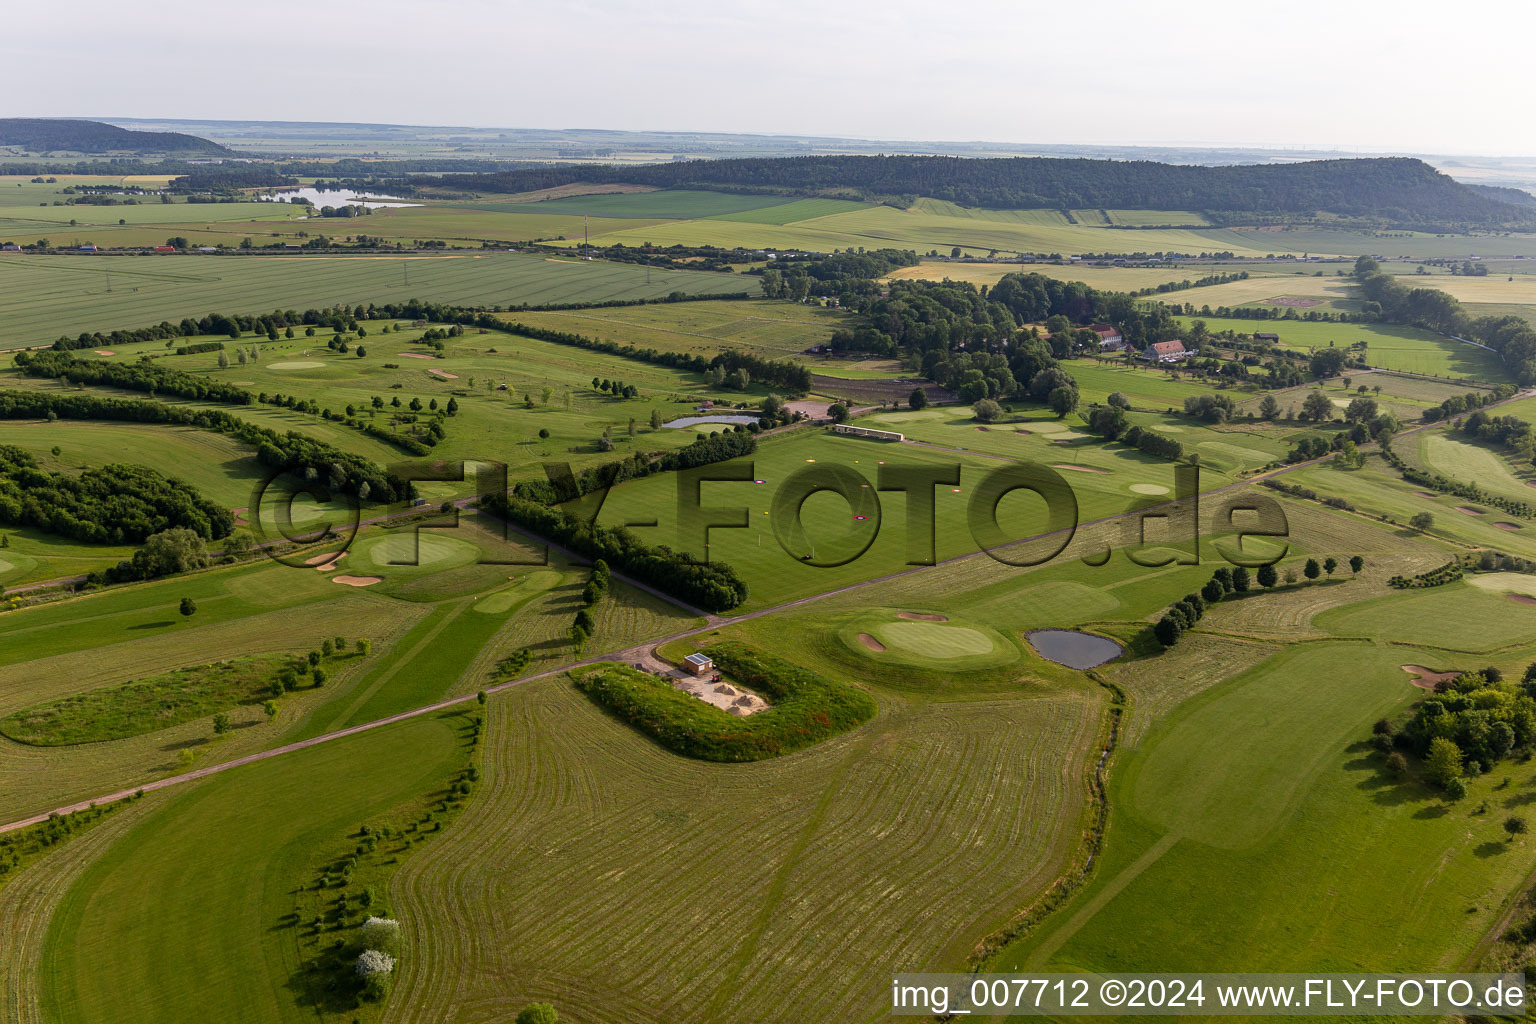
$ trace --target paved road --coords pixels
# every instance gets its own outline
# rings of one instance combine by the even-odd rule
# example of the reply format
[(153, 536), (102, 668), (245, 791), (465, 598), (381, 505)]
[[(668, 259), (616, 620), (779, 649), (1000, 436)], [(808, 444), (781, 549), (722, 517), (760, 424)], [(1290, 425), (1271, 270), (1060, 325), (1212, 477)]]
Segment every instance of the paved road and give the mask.
[[(971, 559), (988, 557), (995, 548), (956, 556), (928, 565), (914, 567), (734, 616), (709, 616), (634, 580), (624, 581), (707, 620), (704, 625), (615, 651), (607, 652), (486, 688), (490, 694), (603, 661), (643, 662), (654, 649), (664, 644), (810, 604), (830, 597), (860, 590)], [(188, 772), (67, 805), (0, 825), (0, 834), (45, 821), (51, 814), (65, 814), (129, 797), (139, 790), (155, 791), (356, 734), (467, 704), (478, 698), (471, 693), (383, 718)], [(1172, 507), (1179, 502), (1175, 499), (1155, 505), (1084, 522), (1067, 530), (1055, 531), (1006, 545), (1010, 547), (1058, 536), (1080, 528), (1117, 521)], [(1332, 456), (1327, 456), (1282, 467), (1202, 493), (1200, 499), (1236, 490), (1312, 466)], [(548, 545), (576, 564), (586, 564), (588, 560), (555, 544)], [(1536, 393), (1536, 389), (1523, 390), (1505, 401), (1512, 402)], [(1434, 425), (1425, 424), (1400, 432), (1399, 438)], [(513, 526), (515, 531), (541, 544), (547, 542)], [(977, 453), (946, 449), (970, 456)], [(1500, 401), (1484, 408), (1492, 408), (1506, 403)], [(940, 447), (914, 441), (922, 447)]]

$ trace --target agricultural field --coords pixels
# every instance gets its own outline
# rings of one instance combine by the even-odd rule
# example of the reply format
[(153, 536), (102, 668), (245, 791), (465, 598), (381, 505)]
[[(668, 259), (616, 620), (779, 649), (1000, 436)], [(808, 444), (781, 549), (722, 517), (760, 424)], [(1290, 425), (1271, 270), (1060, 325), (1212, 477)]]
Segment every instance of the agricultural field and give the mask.
[(1208, 317), (1183, 318), (1186, 323), (1194, 319), (1203, 320), (1210, 332), (1231, 331), (1243, 335), (1261, 332), (1278, 334), (1280, 347), (1308, 353), (1318, 348), (1329, 347), (1347, 348), (1359, 342), (1366, 343), (1365, 357), (1373, 367), (1443, 378), (1461, 378), (1492, 383), (1508, 382), (1509, 377), (1497, 354), (1482, 348), (1416, 328), (1376, 324), (1348, 324), (1279, 319), (1262, 321)]
[(768, 359), (794, 358), (813, 345), (825, 344), (835, 330), (848, 324), (851, 319), (837, 310), (768, 300), (701, 302), (588, 310), (515, 312), (505, 315), (509, 321), (657, 350), (713, 355), (724, 347), (738, 348)]
[(1102, 290), (1131, 291), (1204, 276), (1218, 270), (1186, 265), (1164, 268), (1130, 267), (1126, 268), (1104, 267), (1077, 264), (1031, 263), (994, 263), (926, 261), (915, 266), (898, 268), (889, 275), (891, 279), (949, 280), (990, 286), (1008, 274), (1039, 274), (1063, 280), (1079, 281)]
[(0, 314), (6, 322), (0, 348), (47, 344), (62, 335), (136, 328), (216, 311), (233, 314), (323, 307), (341, 304), (397, 302), (413, 297), (451, 304), (502, 306), (659, 298), (677, 290), (690, 294), (758, 292), (757, 280), (716, 273), (652, 270), (620, 264), (517, 254), (490, 254), (327, 256), (53, 256), (6, 254), (0, 258)]

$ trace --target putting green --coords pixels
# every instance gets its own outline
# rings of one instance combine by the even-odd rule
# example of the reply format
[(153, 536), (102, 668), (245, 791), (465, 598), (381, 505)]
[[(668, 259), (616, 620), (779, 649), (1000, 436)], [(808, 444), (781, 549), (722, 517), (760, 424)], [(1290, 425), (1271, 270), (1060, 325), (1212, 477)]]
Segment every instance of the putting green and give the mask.
[(366, 566), (394, 572), (405, 571), (437, 570), (456, 567), (474, 562), (480, 556), (480, 549), (472, 543), (452, 537), (442, 536), (431, 529), (405, 532), (373, 538), (359, 545), (358, 560), (348, 567), (354, 571), (361, 571)]
[(977, 630), (967, 627), (945, 624), (904, 620), (876, 626), (873, 634), (889, 648), (896, 648), (934, 659), (950, 659), (991, 653), (996, 646), (993, 640)]
[(1536, 577), (1520, 573), (1496, 572), (1497, 573), (1473, 574), (1466, 577), (1466, 581), (1472, 586), (1497, 592), (1521, 594), (1536, 597)]
[(474, 611), (489, 614), (498, 614), (506, 612), (538, 593), (549, 590), (561, 580), (562, 574), (550, 571), (540, 571), (533, 573), (507, 587), (481, 598), (473, 607)]
[[(952, 619), (943, 623), (899, 618), (900, 608), (876, 608), (853, 616), (841, 625), (837, 634), (844, 646), (862, 658), (886, 664), (945, 672), (985, 669), (1018, 661), (1022, 656), (1018, 646), (992, 628), (973, 621)], [(861, 635), (874, 638), (885, 650), (875, 650), (865, 641), (860, 639)]]
[[(348, 510), (319, 505), (297, 497), (287, 508), (288, 519), (293, 524), (301, 524), (319, 520), (328, 516), (334, 517), (337, 524), (344, 523)], [(261, 514), (261, 522), (266, 525), (278, 525), (281, 521), (283, 502), (273, 502), (264, 507)]]
[(946, 414), (943, 410), (917, 410), (915, 411), (897, 412), (880, 414), (879, 419), (886, 422), (901, 423), (944, 418)]
[(317, 361), (304, 361), (285, 361), (272, 363), (268, 364), (268, 368), (274, 370), (294, 370), (318, 368), (324, 366), (324, 363)]
[(3, 558), (0, 558), (0, 577), (11, 571), (15, 568), (13, 563)]

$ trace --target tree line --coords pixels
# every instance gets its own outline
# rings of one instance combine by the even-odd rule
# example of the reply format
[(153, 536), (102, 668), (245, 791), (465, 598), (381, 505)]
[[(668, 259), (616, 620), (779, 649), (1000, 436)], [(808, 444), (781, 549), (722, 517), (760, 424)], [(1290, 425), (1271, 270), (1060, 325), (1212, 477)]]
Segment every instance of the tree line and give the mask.
[(572, 518), (561, 508), (503, 494), (481, 495), (479, 505), (493, 515), (568, 548), (589, 559), (603, 561), (636, 580), (652, 586), (684, 602), (710, 612), (722, 612), (745, 602), (748, 586), (728, 564), (720, 562), (698, 562), (688, 555), (665, 547), (646, 545), (626, 529), (605, 527)]

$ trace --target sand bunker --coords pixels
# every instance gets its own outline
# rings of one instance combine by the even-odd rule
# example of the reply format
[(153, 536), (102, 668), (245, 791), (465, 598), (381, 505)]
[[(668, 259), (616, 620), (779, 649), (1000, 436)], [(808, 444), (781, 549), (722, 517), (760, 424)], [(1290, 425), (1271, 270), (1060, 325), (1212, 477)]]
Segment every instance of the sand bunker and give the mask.
[(857, 638), (862, 645), (871, 651), (882, 652), (886, 650), (885, 646), (879, 641), (869, 634), (865, 633), (858, 633)]
[(1516, 603), (1528, 605), (1536, 605), (1536, 598), (1526, 594), (1510, 593), (1506, 593), (1506, 598)]
[(285, 361), (268, 364), (268, 368), (275, 370), (293, 370), (318, 368), (323, 367), (324, 363), (317, 361), (301, 361)]
[(1148, 495), (1162, 495), (1171, 492), (1168, 486), (1146, 483), (1137, 483), (1129, 486), (1129, 490), (1134, 493)]
[(1497, 522), (1493, 524), (1496, 528), (1509, 531), (1514, 531), (1524, 529), (1521, 525), (1511, 522)]
[(346, 552), (340, 552), (335, 554), (327, 561), (314, 564), (314, 568), (321, 572), (327, 572), (332, 571), (337, 568), (340, 559), (346, 556)]
[(459, 379), (457, 375), (435, 368), (428, 368), (427, 372), (428, 372), (444, 379)]
[(1103, 474), (1109, 472), (1101, 468), (1085, 466), (1076, 464), (1053, 464), (1053, 468), (1078, 472), (1095, 473)]
[(384, 581), (382, 577), (368, 576), (338, 575), (331, 578), (333, 582), (353, 587), (367, 587)]
[(423, 359), (435, 359), (435, 356), (421, 353), (400, 353), (403, 357)]
[(319, 554), (305, 560), (305, 564), (309, 566), (321, 565), (332, 562), (340, 557), (345, 553), (340, 551)]
[(249, 511), (249, 507), (240, 507), (230, 509), (230, 513), (237, 524), (246, 525), (248, 522), (245, 514)]
[(95, 354), (103, 356), (111, 356), (115, 355), (115, 351), (111, 350), (94, 350)]
[(897, 617), (903, 619), (916, 621), (937, 622), (948, 622), (948, 617), (944, 615), (931, 613), (924, 613), (905, 611), (901, 611), (897, 613)]
[(1484, 510), (1477, 509), (1470, 506), (1463, 505), (1456, 506), (1457, 510), (1465, 514), (1476, 516), (1486, 515)]
[(1453, 679), (1460, 675), (1459, 671), (1439, 672), (1422, 666), (1405, 664), (1399, 667), (1414, 677), (1411, 681), (1414, 686), (1433, 691), (1437, 683)]

